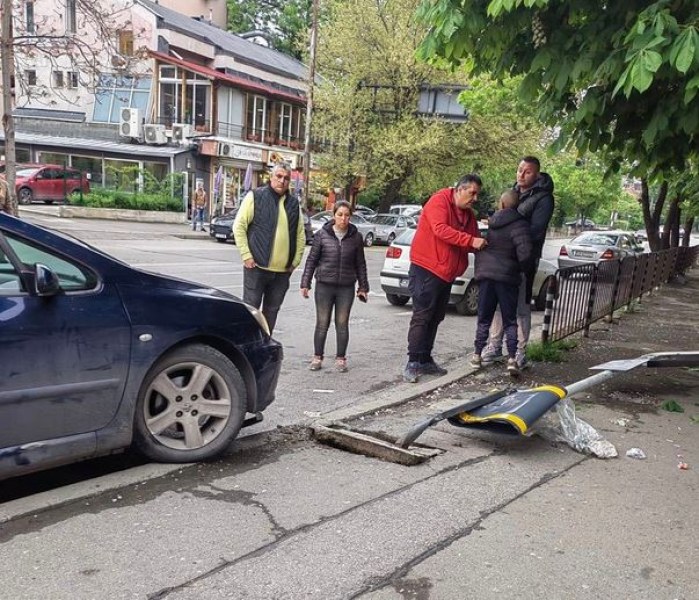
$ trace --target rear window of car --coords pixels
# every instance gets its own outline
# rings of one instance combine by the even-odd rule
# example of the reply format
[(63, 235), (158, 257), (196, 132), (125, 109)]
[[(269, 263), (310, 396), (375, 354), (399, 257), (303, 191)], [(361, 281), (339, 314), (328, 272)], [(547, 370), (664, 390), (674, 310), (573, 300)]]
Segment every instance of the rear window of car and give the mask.
[(603, 246), (612, 246), (616, 245), (618, 240), (618, 236), (593, 234), (591, 235), (583, 235), (579, 237), (574, 241), (579, 243), (583, 242), (587, 244)]

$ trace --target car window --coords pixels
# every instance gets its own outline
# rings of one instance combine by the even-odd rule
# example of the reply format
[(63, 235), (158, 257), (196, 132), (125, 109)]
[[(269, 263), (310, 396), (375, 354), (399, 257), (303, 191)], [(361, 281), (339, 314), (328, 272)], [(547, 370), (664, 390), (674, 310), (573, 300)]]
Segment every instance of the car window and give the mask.
[(574, 242), (583, 242), (587, 244), (603, 246), (615, 246), (618, 240), (618, 236), (608, 235), (592, 234), (590, 235), (583, 235), (578, 237)]
[(374, 223), (382, 225), (392, 225), (396, 223), (396, 217), (391, 215), (380, 215), (375, 218)]
[(0, 247), (0, 295), (5, 295), (9, 293), (21, 291), (23, 290), (23, 285), (20, 276), (2, 249)]
[(25, 169), (21, 169), (16, 172), (16, 177), (27, 178), (32, 176), (37, 173), (39, 169), (35, 168), (23, 168)]
[(406, 222), (405, 218), (402, 217), (397, 220), (397, 226), (403, 228), (401, 227), (406, 227)]
[(41, 263), (53, 271), (58, 278), (61, 288), (66, 291), (90, 290), (97, 286), (97, 277), (89, 270), (75, 263), (17, 238), (13, 238), (6, 234), (6, 238), (12, 249), (25, 266), (31, 268), (37, 263)]
[(403, 232), (395, 239), (394, 244), (401, 245), (409, 246), (411, 245), (416, 232), (416, 229), (409, 228)]

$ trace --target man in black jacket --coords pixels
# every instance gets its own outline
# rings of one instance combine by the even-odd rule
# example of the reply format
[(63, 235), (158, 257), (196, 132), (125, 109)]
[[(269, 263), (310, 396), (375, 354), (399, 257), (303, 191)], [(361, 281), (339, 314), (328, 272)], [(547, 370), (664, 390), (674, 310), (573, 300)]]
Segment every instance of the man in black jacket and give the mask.
[[(517, 181), (513, 189), (519, 193), (519, 203), (516, 210), (529, 222), (532, 241), (532, 259), (529, 270), (523, 274), (517, 308), (518, 340), (517, 362), (520, 369), (527, 367), (526, 358), (526, 346), (529, 340), (531, 325), (531, 303), (534, 279), (542, 253), (548, 226), (554, 210), (554, 185), (550, 176), (540, 170), (540, 161), (535, 156), (525, 156), (520, 161), (517, 172)], [(488, 364), (502, 357), (503, 326), (500, 314), (496, 312), (491, 328), (489, 342), (482, 355), (482, 364)]]
[(479, 284), (479, 293), (477, 327), (475, 342), (475, 352), (471, 360), (471, 365), (479, 367), (482, 363), (481, 354), (487, 342), (490, 327), (499, 304), (508, 352), (507, 371), (516, 376), (519, 372), (516, 356), (518, 348), (517, 315), (517, 306), (521, 275), (529, 270), (532, 257), (532, 245), (529, 225), (523, 216), (517, 211), (518, 195), (515, 190), (507, 190), (500, 198), (498, 210), (488, 221), (488, 246), (482, 251), (475, 254), (475, 278)]

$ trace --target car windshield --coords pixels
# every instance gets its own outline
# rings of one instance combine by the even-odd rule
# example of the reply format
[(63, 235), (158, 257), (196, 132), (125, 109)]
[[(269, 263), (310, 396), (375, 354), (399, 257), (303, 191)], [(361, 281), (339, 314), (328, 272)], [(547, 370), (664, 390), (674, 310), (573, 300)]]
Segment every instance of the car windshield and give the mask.
[(27, 178), (32, 176), (38, 172), (40, 170), (37, 168), (23, 168), (25, 169), (21, 169), (16, 172), (16, 177), (18, 177)]
[(615, 246), (618, 240), (618, 236), (614, 235), (594, 233), (596, 234), (589, 234), (581, 235), (572, 242), (577, 243), (600, 246)]
[(374, 218), (374, 224), (385, 225), (395, 225), (397, 221), (397, 217), (390, 215), (380, 215)]

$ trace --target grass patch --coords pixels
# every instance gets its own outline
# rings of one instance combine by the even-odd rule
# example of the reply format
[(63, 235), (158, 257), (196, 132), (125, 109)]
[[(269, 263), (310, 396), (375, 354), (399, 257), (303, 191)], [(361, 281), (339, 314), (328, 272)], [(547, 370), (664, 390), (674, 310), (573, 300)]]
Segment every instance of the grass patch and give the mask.
[(538, 342), (530, 343), (527, 347), (526, 352), (527, 358), (532, 361), (541, 362), (559, 363), (565, 361), (565, 353), (578, 345), (576, 341), (567, 339), (548, 343)]

